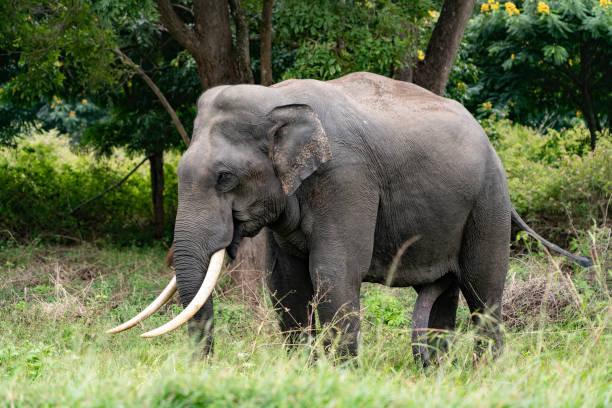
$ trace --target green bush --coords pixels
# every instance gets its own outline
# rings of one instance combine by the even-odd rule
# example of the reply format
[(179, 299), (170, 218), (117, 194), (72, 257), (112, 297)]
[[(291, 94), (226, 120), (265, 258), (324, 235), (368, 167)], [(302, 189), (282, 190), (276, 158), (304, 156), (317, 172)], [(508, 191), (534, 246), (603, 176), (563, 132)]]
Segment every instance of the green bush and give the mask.
[[(112, 185), (130, 171), (137, 163), (139, 159), (130, 159), (120, 150), (108, 159), (98, 158), (86, 151), (78, 151), (70, 147), (67, 140), (52, 133), (46, 133), (23, 139), (16, 149), (0, 149), (0, 239), (7, 239), (12, 235), (19, 241), (41, 238), (48, 240), (111, 240), (119, 245), (152, 241), (152, 233), (149, 227), (152, 217), (149, 167), (144, 165), (121, 186), (70, 214), (73, 208)], [(572, 225), (579, 229), (588, 229), (594, 220), (611, 219), (607, 203), (612, 194), (612, 141), (602, 136), (595, 152), (589, 152), (589, 133), (582, 125), (560, 131), (549, 130), (544, 134), (509, 121), (490, 118), (482, 122), (504, 164), (509, 183), (512, 202), (519, 213), (541, 232), (567, 246), (576, 233), (569, 230)], [(170, 239), (178, 200), (176, 169), (178, 162), (178, 154), (166, 154), (164, 170), (165, 176), (165, 208), (168, 240)]]
[[(149, 227), (152, 218), (150, 177), (147, 164), (143, 165), (124, 184), (69, 214), (76, 206), (116, 183), (136, 165), (139, 159), (128, 158), (120, 150), (108, 159), (95, 157), (89, 152), (71, 149), (67, 140), (52, 133), (46, 133), (23, 139), (16, 149), (0, 149), (0, 221), (1, 239), (12, 237), (19, 241), (34, 239), (55, 240), (89, 240), (110, 239), (119, 244), (144, 242), (151, 239), (152, 233)], [(176, 161), (173, 156), (165, 168), (167, 222), (172, 225), (176, 207)]]
[(576, 232), (567, 230), (570, 226), (574, 229), (587, 229), (595, 221), (610, 220), (610, 208), (606, 205), (612, 194), (612, 142), (607, 138), (601, 137), (597, 149), (593, 152), (589, 151), (589, 132), (583, 125), (560, 131), (549, 129), (545, 134), (541, 134), (530, 128), (515, 124), (508, 120), (492, 120), (484, 123), (488, 134), (494, 135), (493, 141), (496, 149), (504, 165), (509, 184), (510, 193), (513, 205), (526, 221), (533, 223), (556, 238), (566, 242), (569, 234), (573, 235)]

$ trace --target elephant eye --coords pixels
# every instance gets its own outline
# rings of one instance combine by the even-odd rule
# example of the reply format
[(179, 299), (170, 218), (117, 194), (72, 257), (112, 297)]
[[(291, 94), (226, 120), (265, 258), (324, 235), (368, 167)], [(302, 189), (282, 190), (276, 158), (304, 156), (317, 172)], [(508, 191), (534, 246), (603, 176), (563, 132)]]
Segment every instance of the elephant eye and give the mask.
[(223, 192), (227, 192), (231, 190), (237, 186), (238, 182), (238, 178), (231, 173), (223, 171), (218, 173), (217, 183), (216, 187), (218, 191)]
[(220, 184), (230, 179), (231, 175), (230, 173), (226, 172), (221, 172), (218, 174), (218, 178), (217, 182)]

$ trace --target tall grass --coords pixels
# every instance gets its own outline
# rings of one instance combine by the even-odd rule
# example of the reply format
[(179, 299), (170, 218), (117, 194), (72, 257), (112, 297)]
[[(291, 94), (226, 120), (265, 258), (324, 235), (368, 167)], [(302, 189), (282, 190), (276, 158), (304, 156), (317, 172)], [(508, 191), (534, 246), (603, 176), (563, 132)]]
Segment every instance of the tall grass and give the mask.
[[(169, 406), (176, 407), (199, 406), (283, 406), (290, 407), (347, 406), (577, 406), (602, 407), (612, 405), (612, 338), (609, 326), (612, 320), (610, 228), (593, 228), (583, 235), (579, 244), (592, 248), (597, 265), (589, 270), (566, 263), (561, 259), (535, 254), (512, 260), (506, 292), (522, 284), (524, 296), (530, 296), (529, 283), (544, 279), (545, 289), (523, 309), (512, 296), (505, 298), (504, 309), (513, 313), (513, 324), (507, 326), (505, 351), (495, 361), (476, 363), (473, 357), (474, 334), (466, 307), (460, 306), (457, 333), (451, 336), (451, 350), (433, 368), (424, 370), (413, 362), (410, 346), (410, 314), (414, 298), (412, 289), (394, 289), (367, 284), (362, 291), (362, 344), (357, 366), (344, 366), (322, 353), (317, 340), (287, 353), (269, 301), (264, 296), (256, 305), (231, 294), (226, 287), (217, 288), (215, 354), (207, 359), (195, 359), (184, 327), (164, 337), (149, 340), (139, 339), (138, 334), (170, 319), (181, 309), (175, 301), (129, 332), (113, 336), (103, 334), (105, 329), (132, 316), (153, 299), (172, 274), (163, 265), (164, 250), (157, 248), (101, 249), (88, 245), (74, 247), (36, 246), (4, 246), (0, 253), (0, 406)], [(547, 298), (565, 299), (560, 310)]]

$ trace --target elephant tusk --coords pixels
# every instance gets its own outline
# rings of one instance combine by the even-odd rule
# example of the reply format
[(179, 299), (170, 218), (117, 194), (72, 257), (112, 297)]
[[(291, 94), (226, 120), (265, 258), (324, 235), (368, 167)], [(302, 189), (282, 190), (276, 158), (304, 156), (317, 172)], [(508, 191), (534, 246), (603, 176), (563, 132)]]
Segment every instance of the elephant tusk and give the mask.
[(176, 277), (173, 277), (167, 286), (155, 300), (140, 313), (130, 320), (105, 332), (109, 334), (115, 334), (121, 332), (134, 326), (154, 313), (166, 303), (173, 295), (177, 289)]
[(177, 316), (169, 322), (151, 331), (141, 334), (142, 338), (156, 337), (174, 330), (183, 324), (199, 311), (211, 294), (220, 275), (223, 264), (225, 253), (225, 249), (221, 249), (213, 254), (210, 260), (208, 269), (203, 282), (200, 288), (195, 296), (186, 308)]

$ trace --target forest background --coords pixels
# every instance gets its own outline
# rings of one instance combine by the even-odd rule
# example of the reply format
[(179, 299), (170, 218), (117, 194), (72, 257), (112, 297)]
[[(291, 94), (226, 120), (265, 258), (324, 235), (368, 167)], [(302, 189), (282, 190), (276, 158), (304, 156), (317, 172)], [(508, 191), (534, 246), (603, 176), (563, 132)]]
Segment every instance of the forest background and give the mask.
[[(611, 362), (587, 363), (587, 359), (612, 353), (609, 329), (611, 318), (610, 203), (612, 199), (612, 142), (610, 137), (612, 36), (612, 8), (609, 0), (494, 1), (411, 0), (242, 0), (131, 0), (7, 1), (0, 2), (0, 307), (1, 314), (0, 381), (7, 383), (1, 396), (11, 404), (93, 405), (121, 401), (124, 391), (154, 391), (149, 404), (210, 402), (231, 388), (239, 401), (259, 405), (272, 383), (280, 391), (269, 394), (270, 405), (282, 405), (283, 388), (275, 382), (278, 369), (288, 374), (290, 389), (302, 389), (301, 377), (328, 388), (320, 401), (373, 401), (387, 391), (388, 405), (419, 399), (419, 390), (433, 390), (442, 385), (457, 392), (434, 401), (475, 406), (518, 397), (537, 405), (584, 403), (606, 406), (612, 397), (604, 387)], [(512, 235), (513, 255), (504, 305), (509, 337), (516, 342), (498, 366), (474, 372), (463, 332), (448, 360), (436, 369), (445, 376), (404, 382), (422, 375), (406, 353), (410, 321), (406, 314), (414, 299), (403, 292), (367, 286), (363, 296), (366, 341), (363, 348), (384, 349), (378, 356), (366, 351), (361, 366), (372, 370), (338, 376), (332, 365), (319, 366), (321, 377), (309, 369), (313, 353), (279, 359), (282, 338), (274, 330), (272, 307), (262, 294), (261, 243), (247, 241), (230, 275), (216, 291), (221, 301), (217, 319), (224, 345), (210, 371), (187, 364), (180, 332), (148, 348), (133, 337), (114, 342), (96, 336), (104, 326), (126, 317), (153, 298), (169, 276), (162, 260), (171, 244), (177, 204), (177, 163), (189, 142), (197, 98), (206, 88), (225, 83), (254, 83), (267, 85), (291, 78), (332, 79), (354, 71), (368, 71), (414, 83), (464, 104), (480, 122), (505, 165), (514, 207), (542, 235), (575, 252), (594, 257), (597, 266), (588, 271), (542, 253), (525, 234)], [(151, 383), (122, 381), (139, 367), (150, 368), (162, 360), (165, 365), (155, 379), (172, 370), (181, 378), (225, 378), (200, 393), (168, 379), (159, 390)], [(475, 376), (491, 388), (490, 399), (479, 399), (483, 392), (472, 380)], [(532, 368), (523, 383), (524, 372), (511, 369), (518, 358)], [(558, 388), (544, 393), (551, 381), (564, 382), (571, 395)], [(123, 364), (109, 357), (117, 347), (125, 350)], [(176, 312), (178, 305), (172, 304), (162, 311), (161, 320)], [(93, 379), (88, 389), (79, 388), (79, 375)], [(57, 384), (64, 394), (44, 390), (44, 383)], [(101, 372), (87, 371), (105, 355)], [(60, 381), (52, 372), (67, 369), (71, 374)], [(70, 355), (86, 362), (74, 369)], [(242, 389), (231, 385), (244, 374)], [(593, 375), (593, 384), (586, 386), (584, 374)], [(308, 406), (319, 400), (297, 399)], [(39, 336), (27, 329), (39, 326)], [(247, 350), (243, 344), (261, 344)]]

